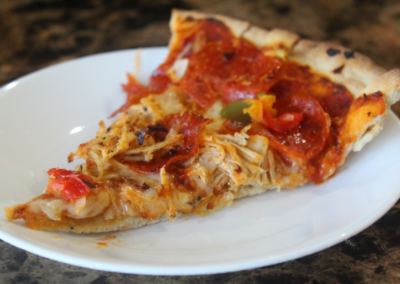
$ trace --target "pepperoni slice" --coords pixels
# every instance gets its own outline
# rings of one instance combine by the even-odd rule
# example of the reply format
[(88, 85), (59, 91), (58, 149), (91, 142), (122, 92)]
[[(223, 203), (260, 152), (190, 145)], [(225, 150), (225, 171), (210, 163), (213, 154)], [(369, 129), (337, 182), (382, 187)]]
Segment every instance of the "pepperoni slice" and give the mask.
[[(167, 116), (156, 124), (164, 126), (168, 131), (174, 128), (179, 134), (183, 134), (184, 138), (183, 139), (182, 144), (169, 151), (162, 156), (156, 158), (149, 162), (124, 162), (133, 170), (140, 173), (149, 174), (159, 173), (162, 167), (169, 167), (170, 165), (179, 161), (193, 157), (198, 153), (198, 142), (199, 134), (205, 126), (211, 122), (212, 120), (206, 119), (199, 115), (192, 112), (185, 112), (182, 114), (172, 114)], [(152, 134), (159, 138), (159, 137), (164, 136), (164, 140), (166, 135), (165, 131), (156, 131)], [(163, 133), (158, 133), (156, 132), (165, 132)]]
[(268, 91), (274, 82), (276, 75), (283, 64), (281, 58), (266, 56), (252, 44), (244, 40), (222, 40), (215, 42), (209, 43), (203, 47), (200, 51), (193, 55), (190, 59), (188, 68), (180, 83), (182, 89), (203, 107), (208, 108), (214, 103), (219, 93), (226, 103), (241, 100), (248, 98), (255, 98), (259, 93)]
[(181, 43), (180, 45), (171, 50), (166, 61), (159, 66), (152, 74), (148, 86), (145, 86), (140, 83), (132, 76), (128, 74), (128, 83), (122, 85), (123, 90), (127, 95), (127, 100), (123, 106), (112, 114), (111, 117), (127, 109), (131, 105), (139, 103), (141, 99), (151, 94), (162, 94), (173, 82), (167, 74), (167, 72), (178, 58), (187, 58), (193, 55), (195, 50), (200, 48), (207, 43), (222, 40), (232, 40), (234, 37), (228, 27), (225, 26), (222, 22), (211, 19), (197, 20), (195, 21), (188, 17), (182, 24), (178, 25), (180, 29), (175, 33), (181, 37), (174, 40)]
[(293, 128), (297, 127), (303, 119), (303, 117), (302, 113), (290, 112), (292, 113), (285, 113), (281, 115), (278, 117), (273, 117), (267, 114), (264, 114), (264, 118), (266, 126), (271, 129), (277, 132), (284, 132)]
[(301, 123), (294, 127), (290, 127), (285, 131), (276, 131), (279, 130), (285, 130), (283, 126), (278, 124), (276, 130), (271, 127), (268, 131), (263, 125), (253, 123), (253, 127), (249, 131), (250, 134), (257, 134), (267, 136), (270, 140), (272, 147), (281, 152), (305, 159), (309, 159), (316, 156), (324, 149), (327, 139), (330, 134), (330, 119), (325, 114), (323, 109), (316, 99), (309, 96), (294, 94), (283, 99), (279, 100), (274, 104), (274, 108), (278, 111), (277, 120), (281, 120), (287, 114), (295, 115), (297, 118), (293, 119), (296, 123), (302, 117)]

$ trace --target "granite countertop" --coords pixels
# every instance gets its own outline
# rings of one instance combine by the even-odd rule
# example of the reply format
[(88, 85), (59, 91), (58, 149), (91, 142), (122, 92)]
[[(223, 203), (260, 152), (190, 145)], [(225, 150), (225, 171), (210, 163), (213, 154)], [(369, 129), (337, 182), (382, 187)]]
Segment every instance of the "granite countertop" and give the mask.
[[(47, 66), (78, 57), (101, 52), (147, 46), (166, 46), (169, 38), (168, 20), (171, 8), (194, 9), (206, 12), (219, 13), (245, 20), (265, 28), (277, 27), (293, 31), (305, 38), (321, 41), (334, 41), (365, 54), (386, 69), (400, 67), (400, 2), (396, 0), (349, 0), (265, 1), (251, 0), (219, 1), (180, 0), (146, 1), (96, 0), (85, 1), (77, 0), (41, 1), (19, 0), (0, 0), (0, 86), (23, 75)], [(112, 273), (81, 268), (49, 260), (29, 253), (0, 241), (0, 283), (123, 283), (130, 281), (137, 283), (308, 283), (400, 283), (400, 202), (395, 206), (377, 222), (354, 237), (325, 250), (306, 257), (280, 264), (257, 269), (223, 274), (196, 276), (147, 276)], [(396, 114), (400, 117), (400, 103), (392, 106)]]

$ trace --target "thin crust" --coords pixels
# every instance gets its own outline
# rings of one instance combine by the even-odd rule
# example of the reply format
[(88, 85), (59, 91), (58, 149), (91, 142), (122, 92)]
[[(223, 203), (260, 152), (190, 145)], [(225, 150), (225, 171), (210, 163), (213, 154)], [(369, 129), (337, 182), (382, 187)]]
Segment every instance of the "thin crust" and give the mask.
[[(169, 25), (172, 35), (169, 45), (169, 49), (172, 50), (180, 44), (180, 39), (177, 35), (182, 25), (182, 22), (187, 19), (199, 20), (206, 19), (214, 19), (219, 21), (229, 28), (232, 33), (235, 37), (240, 38), (246, 30), (250, 29), (250, 23), (244, 21), (238, 20), (225, 16), (213, 14), (207, 14), (195, 11), (187, 11), (175, 9), (173, 9)], [(190, 25), (190, 23), (185, 23), (185, 25)]]
[[(101, 233), (126, 230), (138, 228), (148, 225), (156, 224), (157, 223), (170, 220), (170, 218), (166, 213), (154, 219), (146, 219), (139, 217), (128, 217), (111, 220), (105, 220), (102, 215), (87, 219), (78, 219), (66, 218), (61, 221), (54, 221), (49, 219), (46, 215), (42, 214), (38, 218), (34, 215), (29, 215), (29, 218), (34, 218), (35, 220), (26, 219), (25, 222), (35, 225), (30, 227), (33, 229), (48, 231), (58, 231), (78, 233)], [(235, 193), (234, 199), (239, 199), (248, 196), (258, 195), (274, 188), (272, 188), (264, 185), (255, 184), (242, 187)], [(6, 211), (6, 215), (9, 215), (7, 219), (12, 219), (12, 215), (14, 212), (13, 206)], [(184, 216), (184, 215), (177, 213), (174, 219), (178, 219)]]
[(252, 26), (243, 34), (243, 38), (251, 42), (258, 47), (261, 48), (267, 47), (273, 49), (283, 49), (287, 51), (290, 51), (294, 45), (300, 38), (297, 34), (284, 30), (278, 29), (274, 29), (270, 31), (254, 26)]
[(194, 20), (208, 19), (212, 19), (217, 20), (221, 22), (230, 29), (233, 34), (237, 37), (241, 37), (244, 32), (249, 29), (250, 23), (246, 21), (237, 20), (226, 16), (214, 14), (208, 14), (195, 11), (186, 11), (182, 10), (174, 9), (171, 16), (170, 23), (170, 27), (172, 32), (178, 30), (180, 22), (186, 19), (191, 18)]
[(384, 69), (376, 65), (372, 60), (365, 56), (334, 43), (326, 42), (316, 42), (308, 40), (300, 40), (294, 47), (289, 54), (289, 60), (300, 64), (309, 66), (315, 71), (323, 74), (328, 77), (334, 82), (342, 84), (357, 98), (362, 91), (364, 89), (372, 82), (385, 73)]

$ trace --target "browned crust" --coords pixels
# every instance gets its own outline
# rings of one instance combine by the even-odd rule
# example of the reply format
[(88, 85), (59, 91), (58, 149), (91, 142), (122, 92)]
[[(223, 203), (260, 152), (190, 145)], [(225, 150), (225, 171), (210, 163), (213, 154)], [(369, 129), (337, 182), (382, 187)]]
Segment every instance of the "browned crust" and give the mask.
[(79, 233), (100, 233), (125, 230), (143, 227), (144, 226), (149, 225), (168, 220), (170, 218), (166, 215), (162, 215), (152, 220), (139, 217), (121, 217), (117, 219), (105, 220), (102, 214), (92, 218), (76, 219), (64, 217), (61, 221), (55, 221), (48, 218), (44, 213), (40, 214), (29, 213), (23, 218), (27, 226), (32, 229), (46, 231), (59, 231)]
[(170, 21), (170, 28), (172, 33), (172, 37), (170, 41), (170, 48), (176, 44), (176, 40), (180, 40), (174, 36), (179, 29), (179, 25), (182, 20), (190, 18), (195, 20), (208, 19), (214, 19), (220, 21), (229, 28), (235, 37), (239, 38), (243, 38), (253, 43), (258, 47), (275, 47), (283, 48), (289, 51), (300, 38), (298, 35), (289, 31), (278, 29), (273, 29), (269, 31), (255, 26), (251, 26), (249, 22), (235, 19), (222, 15), (202, 13), (195, 11), (188, 11), (173, 9)]
[(186, 11), (182, 10), (174, 9), (171, 16), (170, 23), (170, 27), (172, 32), (177, 31), (177, 25), (179, 21), (184, 19), (191, 18), (195, 20), (207, 19), (209, 18), (217, 20), (223, 23), (227, 26), (236, 37), (241, 37), (244, 32), (250, 27), (250, 23), (246, 21), (239, 20), (231, 18), (226, 16), (214, 14), (209, 14), (203, 13), (196, 11)]
[(384, 69), (378, 66), (370, 59), (362, 54), (358, 53), (334, 43), (326, 42), (316, 42), (308, 40), (300, 40), (294, 47), (289, 54), (289, 60), (296, 62), (302, 65), (309, 65), (312, 69), (329, 77), (333, 82), (342, 84), (348, 88), (356, 98), (361, 94), (362, 90), (366, 88), (369, 84), (385, 73)]
[[(151, 225), (156, 223), (170, 220), (170, 216), (165, 214), (153, 219), (146, 219), (139, 217), (120, 217), (116, 219), (105, 220), (103, 214), (97, 216), (92, 218), (76, 219), (65, 217), (63, 217), (61, 221), (55, 221), (50, 219), (43, 213), (39, 214), (29, 211), (29, 201), (25, 204), (5, 208), (7, 219), (12, 220), (23, 219), (28, 227), (32, 229), (44, 231), (58, 231), (80, 233), (101, 233), (139, 228), (147, 225)], [(242, 197), (257, 195), (273, 188), (257, 184), (240, 188), (235, 194), (235, 199), (244, 198)], [(174, 218), (175, 219), (181, 218), (184, 214), (178, 212)], [(21, 208), (23, 208), (24, 213), (20, 215)], [(32, 200), (35, 200), (40, 197), (37, 197)]]
[(298, 35), (289, 31), (278, 29), (273, 29), (269, 31), (255, 26), (251, 26), (243, 35), (243, 38), (251, 42), (255, 45), (260, 48), (268, 47), (272, 49), (285, 49), (286, 51), (290, 51), (294, 45), (300, 38)]
[(195, 11), (187, 11), (175, 9), (172, 12), (171, 18), (169, 23), (171, 32), (172, 34), (169, 45), (170, 50), (174, 49), (179, 44), (180, 38), (176, 36), (179, 29), (180, 24), (184, 20), (190, 18), (195, 20), (208, 19), (214, 19), (222, 22), (226, 26), (228, 27), (235, 37), (240, 38), (246, 30), (250, 29), (250, 24), (245, 21), (238, 20), (225, 16), (213, 14), (208, 14)]

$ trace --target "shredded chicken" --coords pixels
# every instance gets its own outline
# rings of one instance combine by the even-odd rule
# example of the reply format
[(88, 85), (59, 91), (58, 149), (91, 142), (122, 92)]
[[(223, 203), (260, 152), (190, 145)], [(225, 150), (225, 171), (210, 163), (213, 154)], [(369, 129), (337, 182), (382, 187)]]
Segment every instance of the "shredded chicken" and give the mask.
[[(86, 164), (82, 166), (82, 171), (101, 182), (115, 180), (119, 181), (111, 201), (113, 205), (104, 213), (110, 218), (115, 215), (140, 216), (150, 219), (156, 218), (162, 214), (167, 214), (172, 218), (178, 213), (192, 213), (204, 215), (224, 206), (228, 206), (234, 198), (239, 198), (246, 195), (259, 193), (268, 189), (287, 187), (291, 188), (306, 183), (299, 166), (295, 164), (289, 167), (276, 158), (267, 138), (259, 135), (247, 135), (250, 125), (232, 135), (221, 132), (221, 126), (225, 120), (219, 115), (223, 105), (219, 100), (206, 111), (200, 110), (196, 104), (176, 87), (172, 87), (162, 95), (152, 95), (142, 99), (140, 103), (132, 106), (125, 112), (108, 128), (102, 123), (95, 139), (80, 146), (74, 157), (86, 159)], [(167, 151), (182, 143), (184, 136), (171, 129), (164, 140), (158, 142), (150, 135), (143, 133), (147, 126), (154, 124), (168, 114), (190, 111), (203, 111), (204, 117), (214, 120), (200, 134), (199, 150), (195, 157), (178, 163), (185, 169), (186, 185), (174, 183), (174, 175), (162, 169), (160, 173), (146, 175), (134, 172), (124, 162), (149, 162), (162, 151)], [(192, 190), (187, 190), (184, 186), (190, 186)]]

